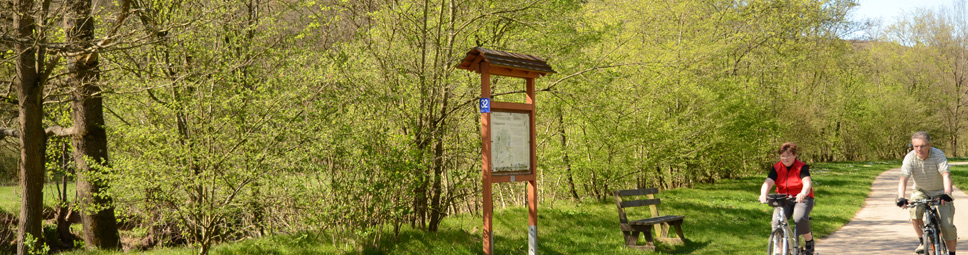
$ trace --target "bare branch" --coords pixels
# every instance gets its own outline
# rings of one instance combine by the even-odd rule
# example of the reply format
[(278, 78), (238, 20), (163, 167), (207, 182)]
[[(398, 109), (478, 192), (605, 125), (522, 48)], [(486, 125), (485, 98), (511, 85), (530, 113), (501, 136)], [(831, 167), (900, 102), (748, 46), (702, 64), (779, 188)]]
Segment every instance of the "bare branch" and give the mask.
[(74, 127), (66, 128), (59, 126), (53, 126), (45, 129), (45, 132), (48, 137), (53, 136), (62, 137), (74, 135), (76, 131)]
[(120, 0), (120, 7), (119, 16), (117, 19), (115, 24), (111, 30), (96, 46), (96, 47), (100, 48), (104, 48), (111, 44), (113, 37), (129, 15), (131, 7), (131, 0)]
[(0, 128), (0, 138), (11, 137), (20, 137), (20, 131), (16, 129), (4, 128)]

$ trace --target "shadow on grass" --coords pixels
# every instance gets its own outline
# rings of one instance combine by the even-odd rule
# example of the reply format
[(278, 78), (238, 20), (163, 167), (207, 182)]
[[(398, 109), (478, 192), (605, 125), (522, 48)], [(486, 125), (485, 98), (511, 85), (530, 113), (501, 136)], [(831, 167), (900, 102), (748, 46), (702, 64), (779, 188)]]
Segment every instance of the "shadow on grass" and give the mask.
[[(618, 213), (613, 201), (574, 203), (561, 201), (558, 206), (539, 208), (538, 245), (540, 254), (758, 254), (765, 252), (773, 208), (756, 201), (764, 175), (720, 181), (714, 184), (700, 184), (692, 188), (661, 191), (657, 196), (663, 203), (658, 207), (661, 215), (685, 215), (683, 231), (687, 241), (684, 245), (670, 245), (659, 243), (657, 251), (648, 252), (625, 248), (623, 235), (619, 228)], [(811, 216), (814, 234), (820, 237), (828, 235), (848, 221), (862, 204), (867, 195), (874, 176), (886, 169), (896, 167), (894, 163), (859, 163), (819, 164), (812, 172), (816, 185), (815, 193), (818, 201)], [(359, 250), (354, 252), (335, 251), (342, 254), (407, 254), (422, 255), (445, 254), (482, 254), (481, 217), (464, 215), (448, 218), (437, 233), (405, 228), (396, 239), (387, 235), (377, 248)], [(528, 223), (527, 210), (523, 205), (494, 211), (494, 254), (526, 254), (528, 247), (527, 227)], [(225, 253), (291, 254), (332, 254), (313, 250), (297, 240), (283, 240), (285, 249), (268, 250), (252, 247), (230, 251)], [(630, 219), (651, 217), (646, 206), (643, 210), (629, 212)], [(314, 238), (321, 242), (330, 242), (325, 238)]]
[(392, 236), (385, 236), (381, 242), (379, 248), (371, 248), (365, 249), (360, 253), (349, 253), (352, 254), (418, 254), (424, 255), (435, 254), (475, 254), (482, 250), (482, 245), (480, 236), (472, 234), (464, 230), (450, 228), (442, 229), (435, 233), (419, 230), (408, 229), (402, 230), (396, 238)]
[[(623, 235), (619, 228), (618, 212), (613, 203), (590, 203), (579, 207), (545, 211), (539, 214), (539, 249), (541, 254), (642, 254), (642, 251), (625, 248)], [(496, 234), (494, 254), (520, 254), (527, 249), (527, 235), (504, 235)], [(686, 244), (674, 246), (658, 243), (658, 252), (669, 252), (679, 254), (692, 252), (707, 246), (709, 241), (696, 241), (687, 239)], [(640, 237), (640, 243), (644, 243), (644, 237)]]
[(332, 246), (321, 246), (319, 245), (332, 242), (331, 236), (327, 234), (315, 232), (304, 232), (284, 235), (277, 235), (264, 238), (248, 240), (227, 245), (218, 246), (211, 252), (214, 254), (292, 254), (299, 255), (322, 254), (335, 254), (336, 252)]

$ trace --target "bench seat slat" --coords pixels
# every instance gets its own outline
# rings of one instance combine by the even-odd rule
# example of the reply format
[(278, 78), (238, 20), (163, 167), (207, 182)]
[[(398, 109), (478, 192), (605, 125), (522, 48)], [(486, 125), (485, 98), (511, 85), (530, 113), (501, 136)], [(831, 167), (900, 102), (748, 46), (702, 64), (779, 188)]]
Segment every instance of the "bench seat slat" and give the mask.
[(665, 215), (667, 216), (662, 216), (651, 218), (640, 220), (629, 222), (629, 225), (652, 225), (662, 223), (675, 221), (684, 219), (685, 217), (686, 216), (672, 215)]

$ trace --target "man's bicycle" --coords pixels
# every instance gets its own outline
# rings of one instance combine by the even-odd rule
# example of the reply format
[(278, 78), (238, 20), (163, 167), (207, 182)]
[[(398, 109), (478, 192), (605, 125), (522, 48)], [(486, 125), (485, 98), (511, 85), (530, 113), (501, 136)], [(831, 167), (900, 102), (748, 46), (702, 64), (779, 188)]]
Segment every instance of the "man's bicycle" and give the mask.
[(804, 254), (799, 245), (799, 238), (796, 234), (795, 229), (795, 224), (789, 224), (787, 217), (783, 209), (788, 203), (796, 203), (796, 198), (782, 194), (769, 194), (767, 197), (767, 204), (774, 208), (774, 219), (777, 223), (769, 238), (768, 254), (773, 255), (793, 255)]
[(941, 205), (940, 199), (917, 199), (908, 202), (909, 209), (914, 209), (920, 206), (925, 206), (925, 212), (923, 221), (922, 232), (924, 253), (928, 255), (945, 255), (949, 254), (940, 228), (941, 218), (937, 207)]

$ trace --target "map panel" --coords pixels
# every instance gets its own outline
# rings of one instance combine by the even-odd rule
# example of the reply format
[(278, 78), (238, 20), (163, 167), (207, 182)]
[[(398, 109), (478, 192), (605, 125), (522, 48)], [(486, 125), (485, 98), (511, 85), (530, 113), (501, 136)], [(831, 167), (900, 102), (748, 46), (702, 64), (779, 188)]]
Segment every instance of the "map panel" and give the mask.
[(530, 117), (528, 113), (520, 113), (492, 111), (491, 116), (491, 149), (493, 173), (526, 171), (530, 170), (531, 151), (530, 136)]

